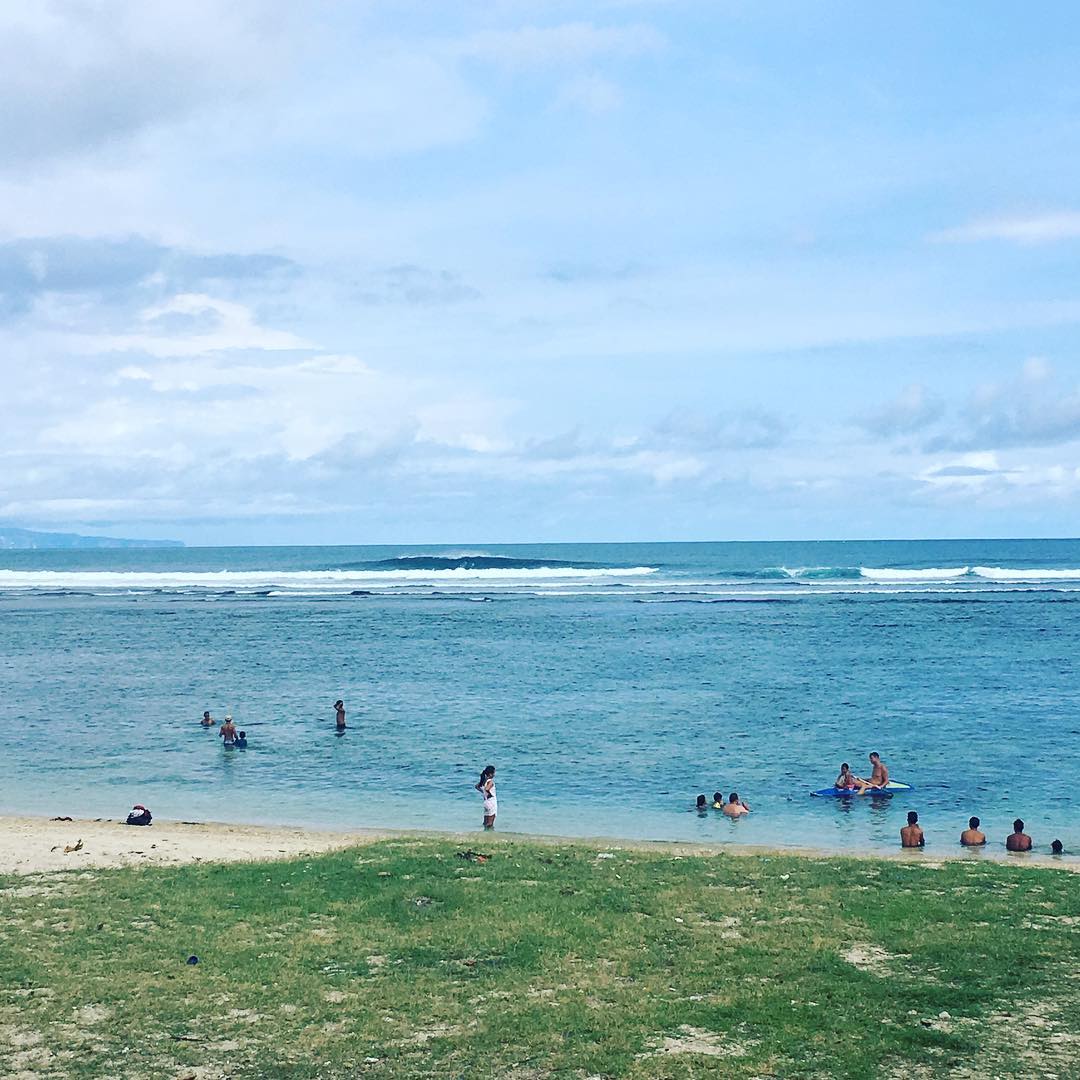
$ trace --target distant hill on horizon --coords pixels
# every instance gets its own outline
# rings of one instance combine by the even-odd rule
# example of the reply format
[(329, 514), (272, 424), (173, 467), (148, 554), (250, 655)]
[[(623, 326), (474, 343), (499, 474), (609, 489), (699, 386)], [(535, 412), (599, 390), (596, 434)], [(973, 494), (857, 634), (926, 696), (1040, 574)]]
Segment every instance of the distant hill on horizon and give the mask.
[(0, 526), (0, 550), (62, 549), (143, 548), (184, 547), (183, 542), (174, 540), (149, 540), (91, 536), (69, 533), (45, 532)]

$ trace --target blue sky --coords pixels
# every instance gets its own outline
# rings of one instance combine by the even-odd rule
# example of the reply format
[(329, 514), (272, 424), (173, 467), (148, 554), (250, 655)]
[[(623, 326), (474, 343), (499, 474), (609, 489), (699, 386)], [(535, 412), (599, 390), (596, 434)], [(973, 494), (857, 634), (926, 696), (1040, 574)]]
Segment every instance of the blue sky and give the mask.
[(826, 4), (661, 0), (261, 3), (15, 3), (0, 10), (0, 364), (0, 523), (215, 543), (293, 543), (1064, 535), (1080, 534), (1080, 133), (1079, 20), (1072, 5)]

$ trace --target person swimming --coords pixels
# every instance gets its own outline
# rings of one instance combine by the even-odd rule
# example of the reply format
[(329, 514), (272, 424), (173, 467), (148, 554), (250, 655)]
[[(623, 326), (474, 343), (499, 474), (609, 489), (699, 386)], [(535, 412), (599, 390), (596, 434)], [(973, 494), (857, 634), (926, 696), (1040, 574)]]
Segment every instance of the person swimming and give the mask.
[(238, 734), (234, 744), (236, 748), (242, 749), (246, 749), (248, 744), (246, 736), (246, 732), (241, 730)]
[(751, 809), (748, 804), (743, 803), (736, 792), (732, 792), (729, 797), (728, 802), (724, 805), (723, 810), (724, 815), (733, 818), (738, 818), (749, 813)]
[(1064, 855), (1064, 850), (1063, 844), (1060, 839), (1056, 839), (1051, 842), (1051, 853), (1054, 855)]
[(703, 794), (699, 794), (696, 799), (695, 808), (699, 813), (706, 811), (708, 807), (708, 802), (706, 796)]
[(215, 726), (216, 722), (208, 710), (204, 712), (200, 721), (201, 726), (206, 727), (210, 727)]
[(716, 810), (722, 810), (724, 805), (723, 793), (719, 791), (715, 791), (713, 797), (712, 808)]

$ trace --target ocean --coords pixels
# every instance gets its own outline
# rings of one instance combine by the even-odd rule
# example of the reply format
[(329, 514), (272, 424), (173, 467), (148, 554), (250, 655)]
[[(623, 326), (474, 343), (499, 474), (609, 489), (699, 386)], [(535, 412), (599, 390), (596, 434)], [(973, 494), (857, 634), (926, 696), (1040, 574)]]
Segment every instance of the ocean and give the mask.
[[(484, 764), (498, 766), (499, 830), (861, 851), (894, 848), (907, 810), (918, 810), (932, 851), (951, 850), (969, 815), (980, 816), (996, 850), (1019, 815), (1042, 851), (1055, 836), (1080, 852), (1080, 812), (1071, 775), (1080, 727), (1076, 658), (1080, 644), (1080, 541), (1072, 540), (919, 541), (248, 548), (0, 552), (1, 811), (9, 813), (121, 817), (138, 801), (164, 818), (349, 827), (476, 828), (482, 813), (474, 784)], [(914, 790), (884, 800), (814, 798), (809, 791), (830, 785), (842, 760), (864, 775), (872, 749)], [(740, 822), (691, 810), (696, 794), (737, 790), (754, 809)], [(228, 751), (198, 721), (205, 708), (248, 732), (249, 749)], [(348, 710), (348, 732), (335, 735), (333, 702), (341, 696)]]

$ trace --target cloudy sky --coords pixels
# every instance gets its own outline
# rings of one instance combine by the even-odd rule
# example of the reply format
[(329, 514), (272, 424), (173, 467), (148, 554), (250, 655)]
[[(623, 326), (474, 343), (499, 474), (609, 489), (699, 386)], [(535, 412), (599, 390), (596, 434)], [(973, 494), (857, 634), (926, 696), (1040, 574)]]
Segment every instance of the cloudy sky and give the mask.
[(1080, 27), (1073, 4), (805, 3), (800, 0), (342, 0), (338, 2), (7, 0), (0, 20), (0, 524), (222, 543), (303, 543), (933, 536), (1080, 534)]

